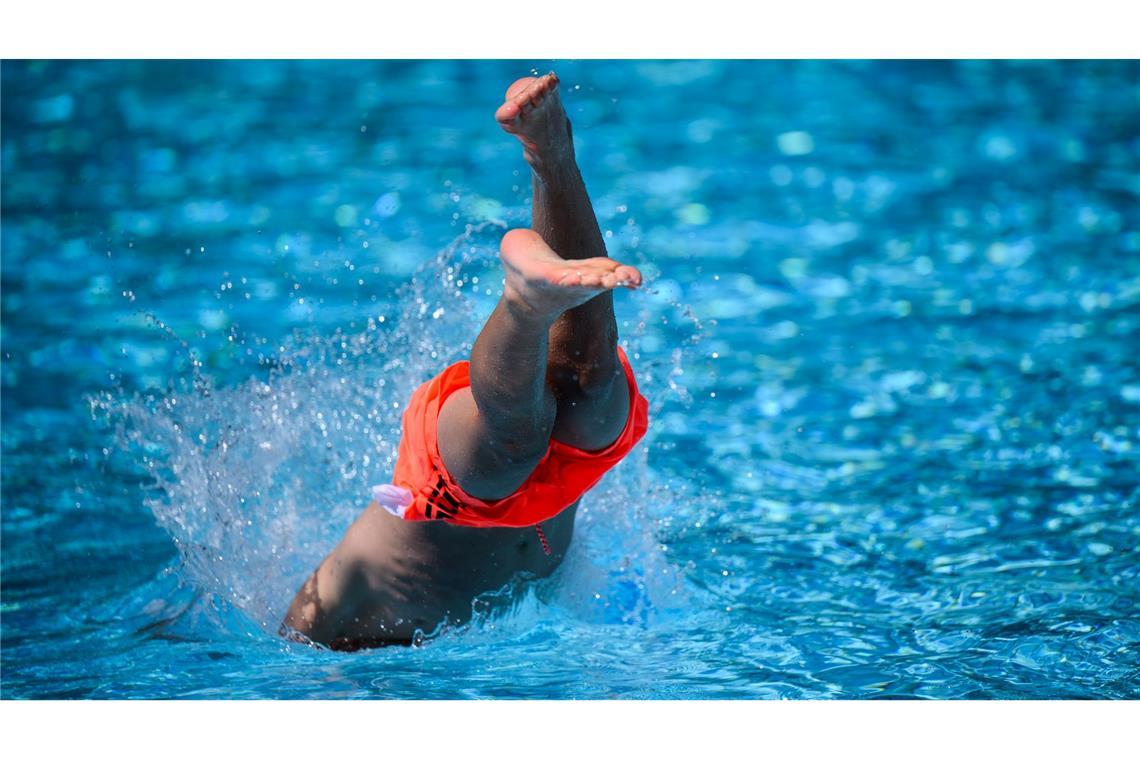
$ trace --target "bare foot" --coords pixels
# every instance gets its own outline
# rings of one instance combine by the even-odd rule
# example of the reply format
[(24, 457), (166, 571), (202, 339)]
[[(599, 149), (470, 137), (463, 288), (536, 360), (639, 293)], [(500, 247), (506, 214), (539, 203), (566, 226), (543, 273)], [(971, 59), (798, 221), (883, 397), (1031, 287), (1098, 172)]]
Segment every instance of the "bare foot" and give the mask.
[(504, 296), (510, 306), (520, 307), (535, 317), (553, 319), (565, 311), (588, 301), (599, 293), (621, 287), (635, 289), (641, 285), (642, 275), (637, 269), (605, 257), (570, 260), (563, 259), (547, 245), (537, 233), (529, 229), (513, 229), (506, 234), (501, 242), (500, 253), (506, 277)]
[(524, 146), (524, 157), (536, 169), (573, 159), (573, 148), (568, 119), (561, 103), (558, 91), (559, 79), (552, 72), (541, 77), (527, 77), (519, 79), (508, 88), (504, 102), (496, 112), (495, 117), (504, 130), (516, 136)]

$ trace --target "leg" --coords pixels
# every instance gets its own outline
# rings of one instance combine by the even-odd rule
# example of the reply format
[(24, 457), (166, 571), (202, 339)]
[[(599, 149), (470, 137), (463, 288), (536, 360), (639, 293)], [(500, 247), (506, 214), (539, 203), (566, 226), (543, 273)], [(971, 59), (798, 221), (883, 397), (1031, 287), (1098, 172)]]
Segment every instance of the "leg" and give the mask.
[[(552, 249), (565, 259), (592, 259), (608, 255), (575, 158), (570, 125), (559, 99), (557, 77), (550, 73), (544, 77), (519, 79), (508, 90), (505, 103), (495, 115), (504, 129), (516, 135), (524, 145), (524, 156), (532, 169), (532, 227)], [(616, 352), (617, 332), (611, 292), (606, 291), (561, 315), (551, 327), (549, 337), (548, 376), (558, 406), (552, 436), (562, 442), (590, 451), (603, 448), (619, 436), (629, 412), (628, 391)]]
[(510, 494), (527, 478), (545, 452), (556, 414), (556, 402), (546, 382), (549, 319), (533, 313), (504, 297), (498, 304), (480, 333), (472, 350), (470, 369), (471, 387), (449, 396), (438, 418), (438, 437), (441, 456), (448, 471), (464, 491), (479, 498), (496, 499)]
[(557, 403), (547, 382), (549, 339), (552, 326), (564, 312), (618, 286), (638, 287), (642, 277), (637, 270), (605, 257), (568, 261), (561, 258), (534, 231), (517, 229), (505, 235), (500, 249), (505, 273), (504, 295), (480, 333), (471, 354), (470, 389), (450, 395), (439, 414), (438, 431), (440, 453), (447, 470), (466, 493), (487, 500), (506, 497), (525, 481), (546, 451), (557, 413)]

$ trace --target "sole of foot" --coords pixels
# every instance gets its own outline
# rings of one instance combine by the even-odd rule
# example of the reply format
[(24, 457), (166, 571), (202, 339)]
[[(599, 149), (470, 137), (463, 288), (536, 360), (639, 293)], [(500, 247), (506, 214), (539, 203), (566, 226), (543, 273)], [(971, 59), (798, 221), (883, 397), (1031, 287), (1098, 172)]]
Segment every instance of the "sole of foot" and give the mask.
[(505, 297), (515, 306), (523, 307), (536, 317), (555, 318), (564, 311), (584, 303), (600, 293), (622, 287), (633, 289), (640, 287), (643, 277), (638, 269), (607, 257), (567, 260), (557, 255), (535, 231), (527, 229), (513, 229), (505, 235), (499, 248), (506, 278)]

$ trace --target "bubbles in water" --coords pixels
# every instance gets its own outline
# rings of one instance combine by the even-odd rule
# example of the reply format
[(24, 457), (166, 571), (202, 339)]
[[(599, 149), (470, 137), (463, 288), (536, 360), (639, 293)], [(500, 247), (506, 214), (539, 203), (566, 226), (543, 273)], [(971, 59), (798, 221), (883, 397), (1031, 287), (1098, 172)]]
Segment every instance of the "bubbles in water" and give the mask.
[[(396, 293), (392, 302), (378, 307), (389, 314), (367, 314), (363, 331), (294, 337), (238, 384), (219, 388), (192, 357), (189, 376), (167, 394), (103, 398), (94, 405), (118, 423), (120, 447), (150, 476), (145, 501), (178, 548), (183, 579), (223, 609), (234, 608), (266, 632), (275, 633), (292, 595), (367, 504), (369, 485), (389, 482), (400, 438), (400, 410), (413, 390), (448, 364), (467, 357), (476, 333), (499, 294), (472, 284), (502, 281), (496, 250), (502, 223), (487, 222), (469, 227)], [(555, 605), (571, 618), (590, 624), (642, 624), (678, 606), (684, 595), (680, 575), (661, 552), (646, 504), (674, 503), (677, 497), (653, 485), (647, 462), (648, 439), (584, 499), (577, 519), (576, 538), (562, 570), (539, 584), (521, 582), (477, 601), (472, 632), (526, 630), (528, 604)], [(668, 398), (685, 402), (688, 393), (679, 382), (683, 353), (679, 350), (633, 359), (642, 391), (658, 411)], [(640, 330), (625, 329), (623, 345), (635, 357), (650, 308), (671, 313), (684, 342), (696, 342), (702, 330), (686, 307), (670, 299), (664, 304), (641, 298)], [(496, 594), (520, 600), (503, 617), (492, 602)], [(188, 353), (188, 345), (155, 320)]]

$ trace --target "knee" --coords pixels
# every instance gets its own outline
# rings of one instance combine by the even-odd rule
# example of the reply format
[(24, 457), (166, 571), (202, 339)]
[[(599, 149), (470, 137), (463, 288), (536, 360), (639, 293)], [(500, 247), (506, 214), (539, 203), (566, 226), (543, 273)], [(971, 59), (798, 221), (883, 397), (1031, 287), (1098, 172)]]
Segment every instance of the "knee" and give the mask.
[(509, 472), (524, 471), (529, 473), (536, 467), (545, 455), (550, 441), (549, 434), (539, 443), (537, 438), (529, 441), (516, 443), (508, 440), (498, 440), (493, 443), (492, 447), (500, 469)]
[(573, 335), (566, 324), (556, 324), (551, 340), (552, 348), (549, 357), (549, 379), (560, 401), (574, 397), (594, 400), (607, 397), (615, 388), (624, 385), (624, 369), (618, 356), (616, 331), (602, 329), (596, 334), (581, 336)]
[(603, 399), (609, 397), (615, 390), (624, 386), (624, 372), (616, 354), (592, 362), (579, 364), (575, 369), (573, 377), (574, 385), (579, 393), (590, 399)]
[[(519, 428), (506, 433), (489, 436), (483, 443), (481, 455), (484, 466), (479, 475), (494, 484), (496, 493), (485, 498), (500, 498), (516, 490), (519, 484), (537, 467), (549, 449), (551, 431), (534, 430), (530, 431)], [(485, 497), (481, 488), (478, 494), (459, 483), (468, 493)]]
[(505, 464), (512, 466), (536, 465), (546, 452), (557, 414), (557, 404), (554, 398), (549, 395), (540, 406), (523, 414), (502, 413), (489, 415), (484, 415), (484, 422), (492, 432), (490, 443), (500, 461)]

